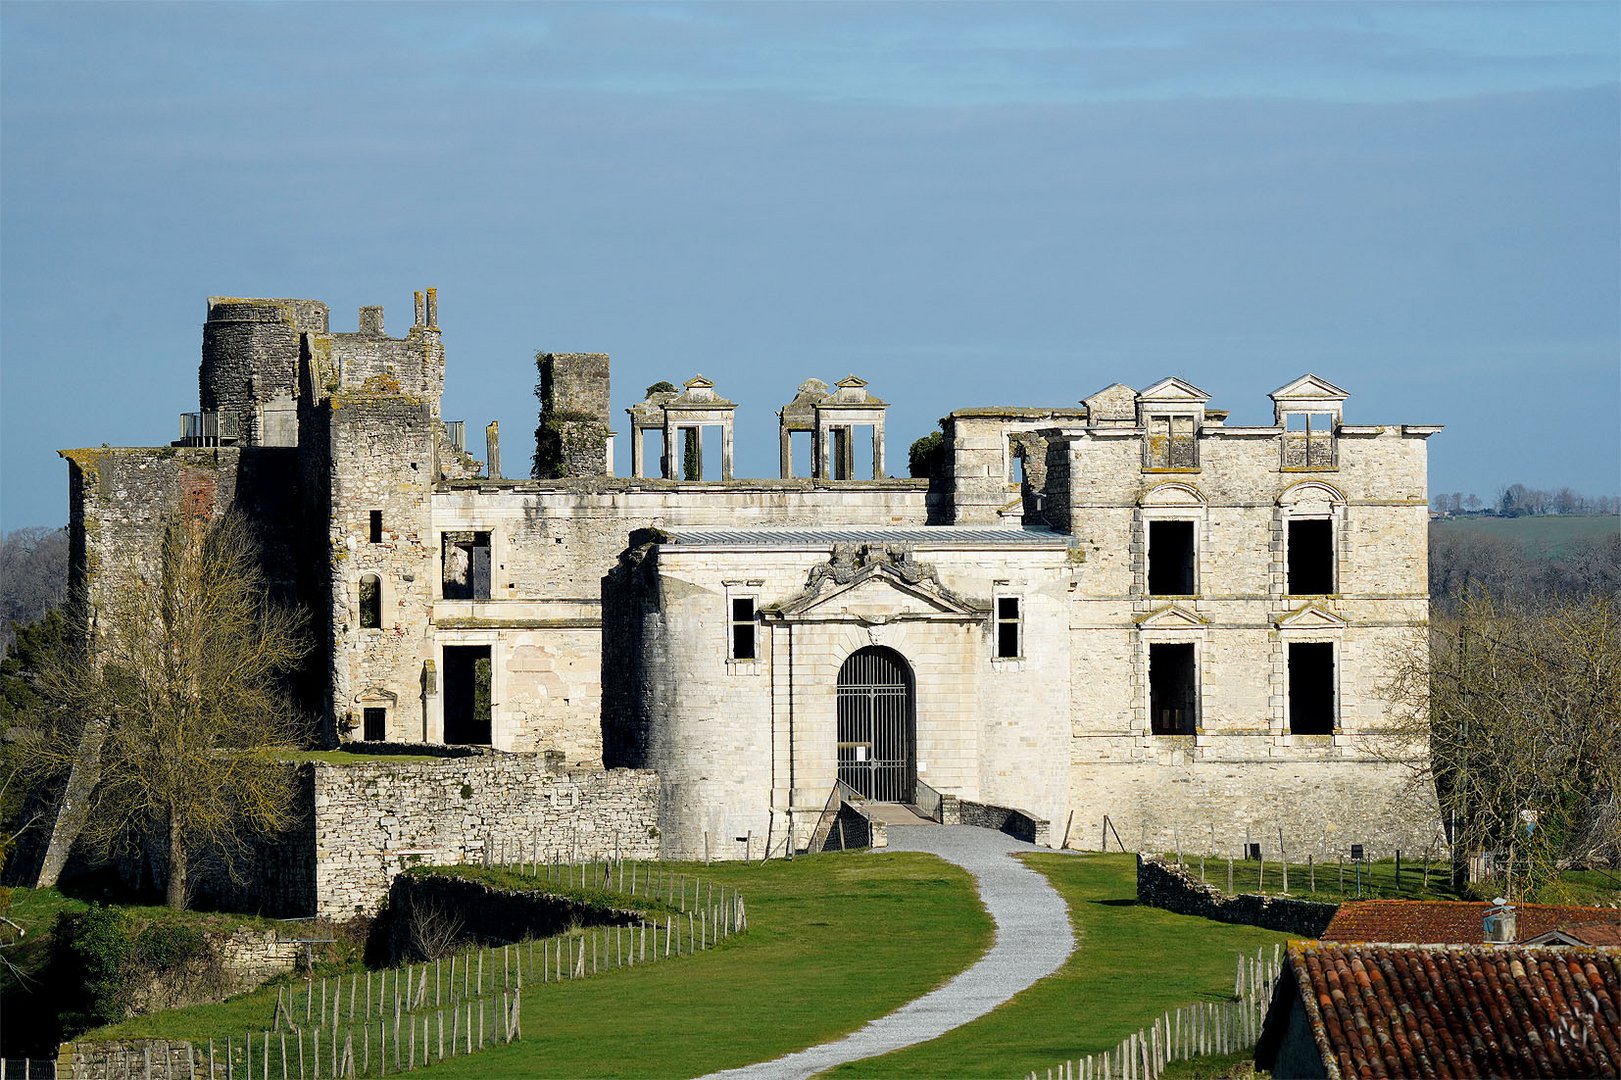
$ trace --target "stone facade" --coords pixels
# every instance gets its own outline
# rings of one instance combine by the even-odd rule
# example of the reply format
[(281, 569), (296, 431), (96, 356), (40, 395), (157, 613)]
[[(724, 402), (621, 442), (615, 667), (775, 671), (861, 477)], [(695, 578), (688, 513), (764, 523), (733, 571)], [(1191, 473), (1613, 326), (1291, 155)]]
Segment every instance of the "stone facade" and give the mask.
[[(731, 478), (732, 403), (701, 375), (655, 388), (631, 410), (632, 476), (615, 476), (605, 353), (540, 353), (541, 424), (534, 479), (482, 475), (439, 412), (446, 362), (430, 289), (404, 338), (387, 337), (380, 308), (363, 309), (357, 334), (333, 333), (318, 301), (213, 299), (204, 337), (202, 419), (176, 448), (70, 452), (77, 579), (91, 590), (108, 587), (108, 555), (132, 547), (179, 506), (245, 506), (266, 524), (278, 581), (311, 607), (321, 640), (308, 691), (329, 740), (472, 744), (558, 758), (617, 791), (604, 766), (656, 770), (658, 793), (632, 798), (668, 855), (734, 854), (806, 844), (837, 777), (868, 775), (879, 748), (842, 730), (857, 699), (902, 721), (898, 780), (1049, 822), (1046, 843), (1092, 846), (1105, 818), (1131, 843), (1163, 848), (1206, 838), (1219, 848), (1283, 828), (1290, 852), (1330, 854), (1350, 842), (1419, 849), (1434, 837), (1434, 801), (1404, 790), (1405, 772), (1374, 751), (1390, 703), (1379, 679), (1386, 656), (1426, 646), (1426, 426), (1346, 424), (1346, 392), (1312, 375), (1273, 392), (1273, 424), (1237, 428), (1191, 383), (1169, 378), (1141, 391), (1115, 383), (1071, 406), (961, 409), (944, 419), (941, 468), (928, 480), (885, 477), (883, 404), (863, 379), (805, 380), (780, 416), (782, 478)], [(340, 798), (361, 825), (323, 841), (365, 886), (318, 886), (324, 906), (348, 911), (386, 882), (385, 781)], [(480, 827), (525, 816), (517, 803), (463, 814), (471, 824), (421, 844), (461, 855)], [(723, 437), (721, 479), (687, 480), (686, 455), (715, 426)], [(510, 790), (541, 806), (561, 782), (534, 758)], [(887, 657), (890, 688), (840, 682), (856, 654)], [(816, 447), (809, 478), (791, 479), (791, 437), (808, 432)], [(852, 435), (871, 428), (875, 477), (861, 480)], [(663, 442), (655, 480), (639, 444), (656, 431)]]

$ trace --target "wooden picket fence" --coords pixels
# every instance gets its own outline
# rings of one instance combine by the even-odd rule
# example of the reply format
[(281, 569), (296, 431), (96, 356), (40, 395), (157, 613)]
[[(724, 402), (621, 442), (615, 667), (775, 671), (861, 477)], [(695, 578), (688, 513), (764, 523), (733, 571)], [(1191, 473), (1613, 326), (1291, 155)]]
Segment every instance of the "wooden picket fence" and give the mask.
[[(1202, 1056), (1231, 1054), (1255, 1046), (1282, 966), (1282, 947), (1275, 945), (1270, 959), (1260, 950), (1253, 956), (1240, 955), (1237, 959), (1233, 1000), (1218, 1003), (1202, 1002), (1168, 1011), (1146, 1027), (1122, 1040), (1114, 1049), (1082, 1058), (1069, 1060), (1046, 1070), (1045, 1080), (1156, 1080), (1169, 1064)], [(1024, 1080), (1043, 1080), (1037, 1071), (1031, 1071)]]
[(554, 937), (476, 949), (419, 964), (308, 981), (301, 995), (295, 987), (279, 988), (271, 1029), (206, 1047), (208, 1080), (314, 1080), (387, 1075), (522, 1038), (520, 999), (525, 984), (570, 981), (620, 968), (657, 963), (706, 950), (747, 929), (747, 906), (737, 890), (677, 874), (657, 865), (607, 860), (575, 863), (533, 863), (509, 868), (566, 888), (587, 888), (646, 897), (679, 911), (616, 925), (574, 929)]

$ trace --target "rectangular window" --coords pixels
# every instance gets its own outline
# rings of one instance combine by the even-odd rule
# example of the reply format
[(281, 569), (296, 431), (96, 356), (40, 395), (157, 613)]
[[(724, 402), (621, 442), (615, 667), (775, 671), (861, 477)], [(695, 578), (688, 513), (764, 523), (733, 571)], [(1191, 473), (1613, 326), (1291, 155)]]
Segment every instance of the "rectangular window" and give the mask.
[(1198, 697), (1195, 656), (1195, 646), (1191, 643), (1153, 644), (1149, 646), (1150, 725), (1152, 734), (1193, 734), (1196, 728)]
[(1288, 647), (1288, 693), (1290, 730), (1291, 734), (1320, 735), (1333, 734), (1336, 709), (1334, 644), (1330, 643), (1291, 643)]
[(386, 737), (386, 708), (380, 707), (365, 707), (363, 711), (363, 738), (367, 741), (383, 741)]
[(489, 599), (491, 594), (491, 580), (490, 533), (482, 531), (457, 531), (442, 533), (442, 594), (445, 599)]
[(733, 597), (730, 601), (731, 610), (730, 631), (730, 658), (734, 660), (756, 660), (756, 639), (755, 602), (753, 597)]
[(369, 514), (369, 542), (375, 544), (383, 542), (383, 512), (379, 510), (372, 510)]
[(1289, 520), (1287, 537), (1288, 579), (1288, 593), (1307, 595), (1331, 593), (1335, 591), (1333, 524), (1329, 519)]
[(1292, 412), (1285, 414), (1282, 466), (1287, 469), (1332, 468), (1336, 462), (1334, 415), (1329, 413)]
[(1154, 469), (1198, 469), (1196, 428), (1194, 416), (1181, 415), (1151, 416), (1147, 417), (1147, 429), (1144, 454), (1144, 467)]
[(1195, 523), (1191, 521), (1153, 521), (1148, 522), (1148, 561), (1147, 590), (1150, 595), (1182, 596), (1195, 595)]
[(1022, 658), (1022, 607), (1020, 598), (1003, 596), (996, 599), (996, 657), (1001, 659)]

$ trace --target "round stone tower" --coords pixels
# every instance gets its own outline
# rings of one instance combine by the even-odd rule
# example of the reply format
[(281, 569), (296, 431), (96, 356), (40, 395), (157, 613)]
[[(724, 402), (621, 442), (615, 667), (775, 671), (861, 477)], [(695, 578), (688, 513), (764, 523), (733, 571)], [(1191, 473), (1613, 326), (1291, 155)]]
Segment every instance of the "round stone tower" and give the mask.
[(202, 359), (199, 373), (201, 409), (218, 413), (220, 441), (246, 445), (285, 445), (296, 441), (296, 428), (286, 430), (295, 409), (300, 352), (301, 332), (326, 333), (329, 311), (320, 301), (210, 297), (203, 336)]

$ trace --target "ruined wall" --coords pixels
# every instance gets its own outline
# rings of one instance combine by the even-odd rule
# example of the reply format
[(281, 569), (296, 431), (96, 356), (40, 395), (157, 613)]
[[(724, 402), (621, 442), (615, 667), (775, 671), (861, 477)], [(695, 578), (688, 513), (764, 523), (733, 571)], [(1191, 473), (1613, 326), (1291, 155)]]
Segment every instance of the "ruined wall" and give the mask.
[(296, 446), (296, 401), (299, 391), (301, 357), (305, 334), (325, 334), (328, 329), (327, 305), (310, 300), (210, 297), (204, 327), (199, 381), (201, 409), (220, 412), (222, 435), (232, 434), (242, 446)]
[[(326, 452), (330, 506), (324, 555), (329, 571), (333, 655), (331, 673), (332, 708), (340, 737), (361, 738), (364, 708), (386, 709), (384, 739), (391, 741), (438, 741), (443, 737), (436, 705), (438, 689), (429, 629), (432, 601), (441, 566), (438, 539), (431, 527), (431, 496), (437, 423), (427, 403), (402, 394), (349, 392), (334, 395), (326, 412), (330, 441)], [(362, 585), (375, 576), (380, 616), (376, 627), (362, 626)], [(373, 541), (372, 513), (380, 514), (380, 531)]]
[[(1073, 423), (1087, 415), (1083, 409), (1003, 408), (957, 409), (941, 421), (946, 442), (945, 457), (946, 484), (951, 508), (949, 523), (962, 525), (1007, 523), (1045, 526), (1045, 517), (1038, 509), (1047, 481), (1047, 447), (1038, 431), (1058, 424)], [(1025, 483), (1016, 480), (1015, 458), (1023, 456)]]
[(451, 864), (497, 859), (588, 859), (609, 856), (649, 859), (659, 855), (658, 778), (650, 772), (631, 770), (549, 770), (542, 756), (494, 754), (423, 762), (394, 761), (314, 767), (312, 797), (318, 812), (315, 835), (316, 915), (341, 919), (376, 911), (397, 872), (416, 863)]
[(537, 478), (580, 478), (608, 476), (607, 439), (610, 426), (609, 355), (600, 353), (539, 353), (536, 357), (539, 376), (537, 392), (542, 405), (536, 435), (537, 448), (531, 475)]
[(1254, 894), (1227, 897), (1212, 885), (1195, 880), (1183, 869), (1156, 856), (1138, 854), (1136, 892), (1138, 902), (1181, 914), (1198, 916), (1224, 922), (1258, 926), (1308, 938), (1319, 938), (1335, 914), (1339, 905)]

